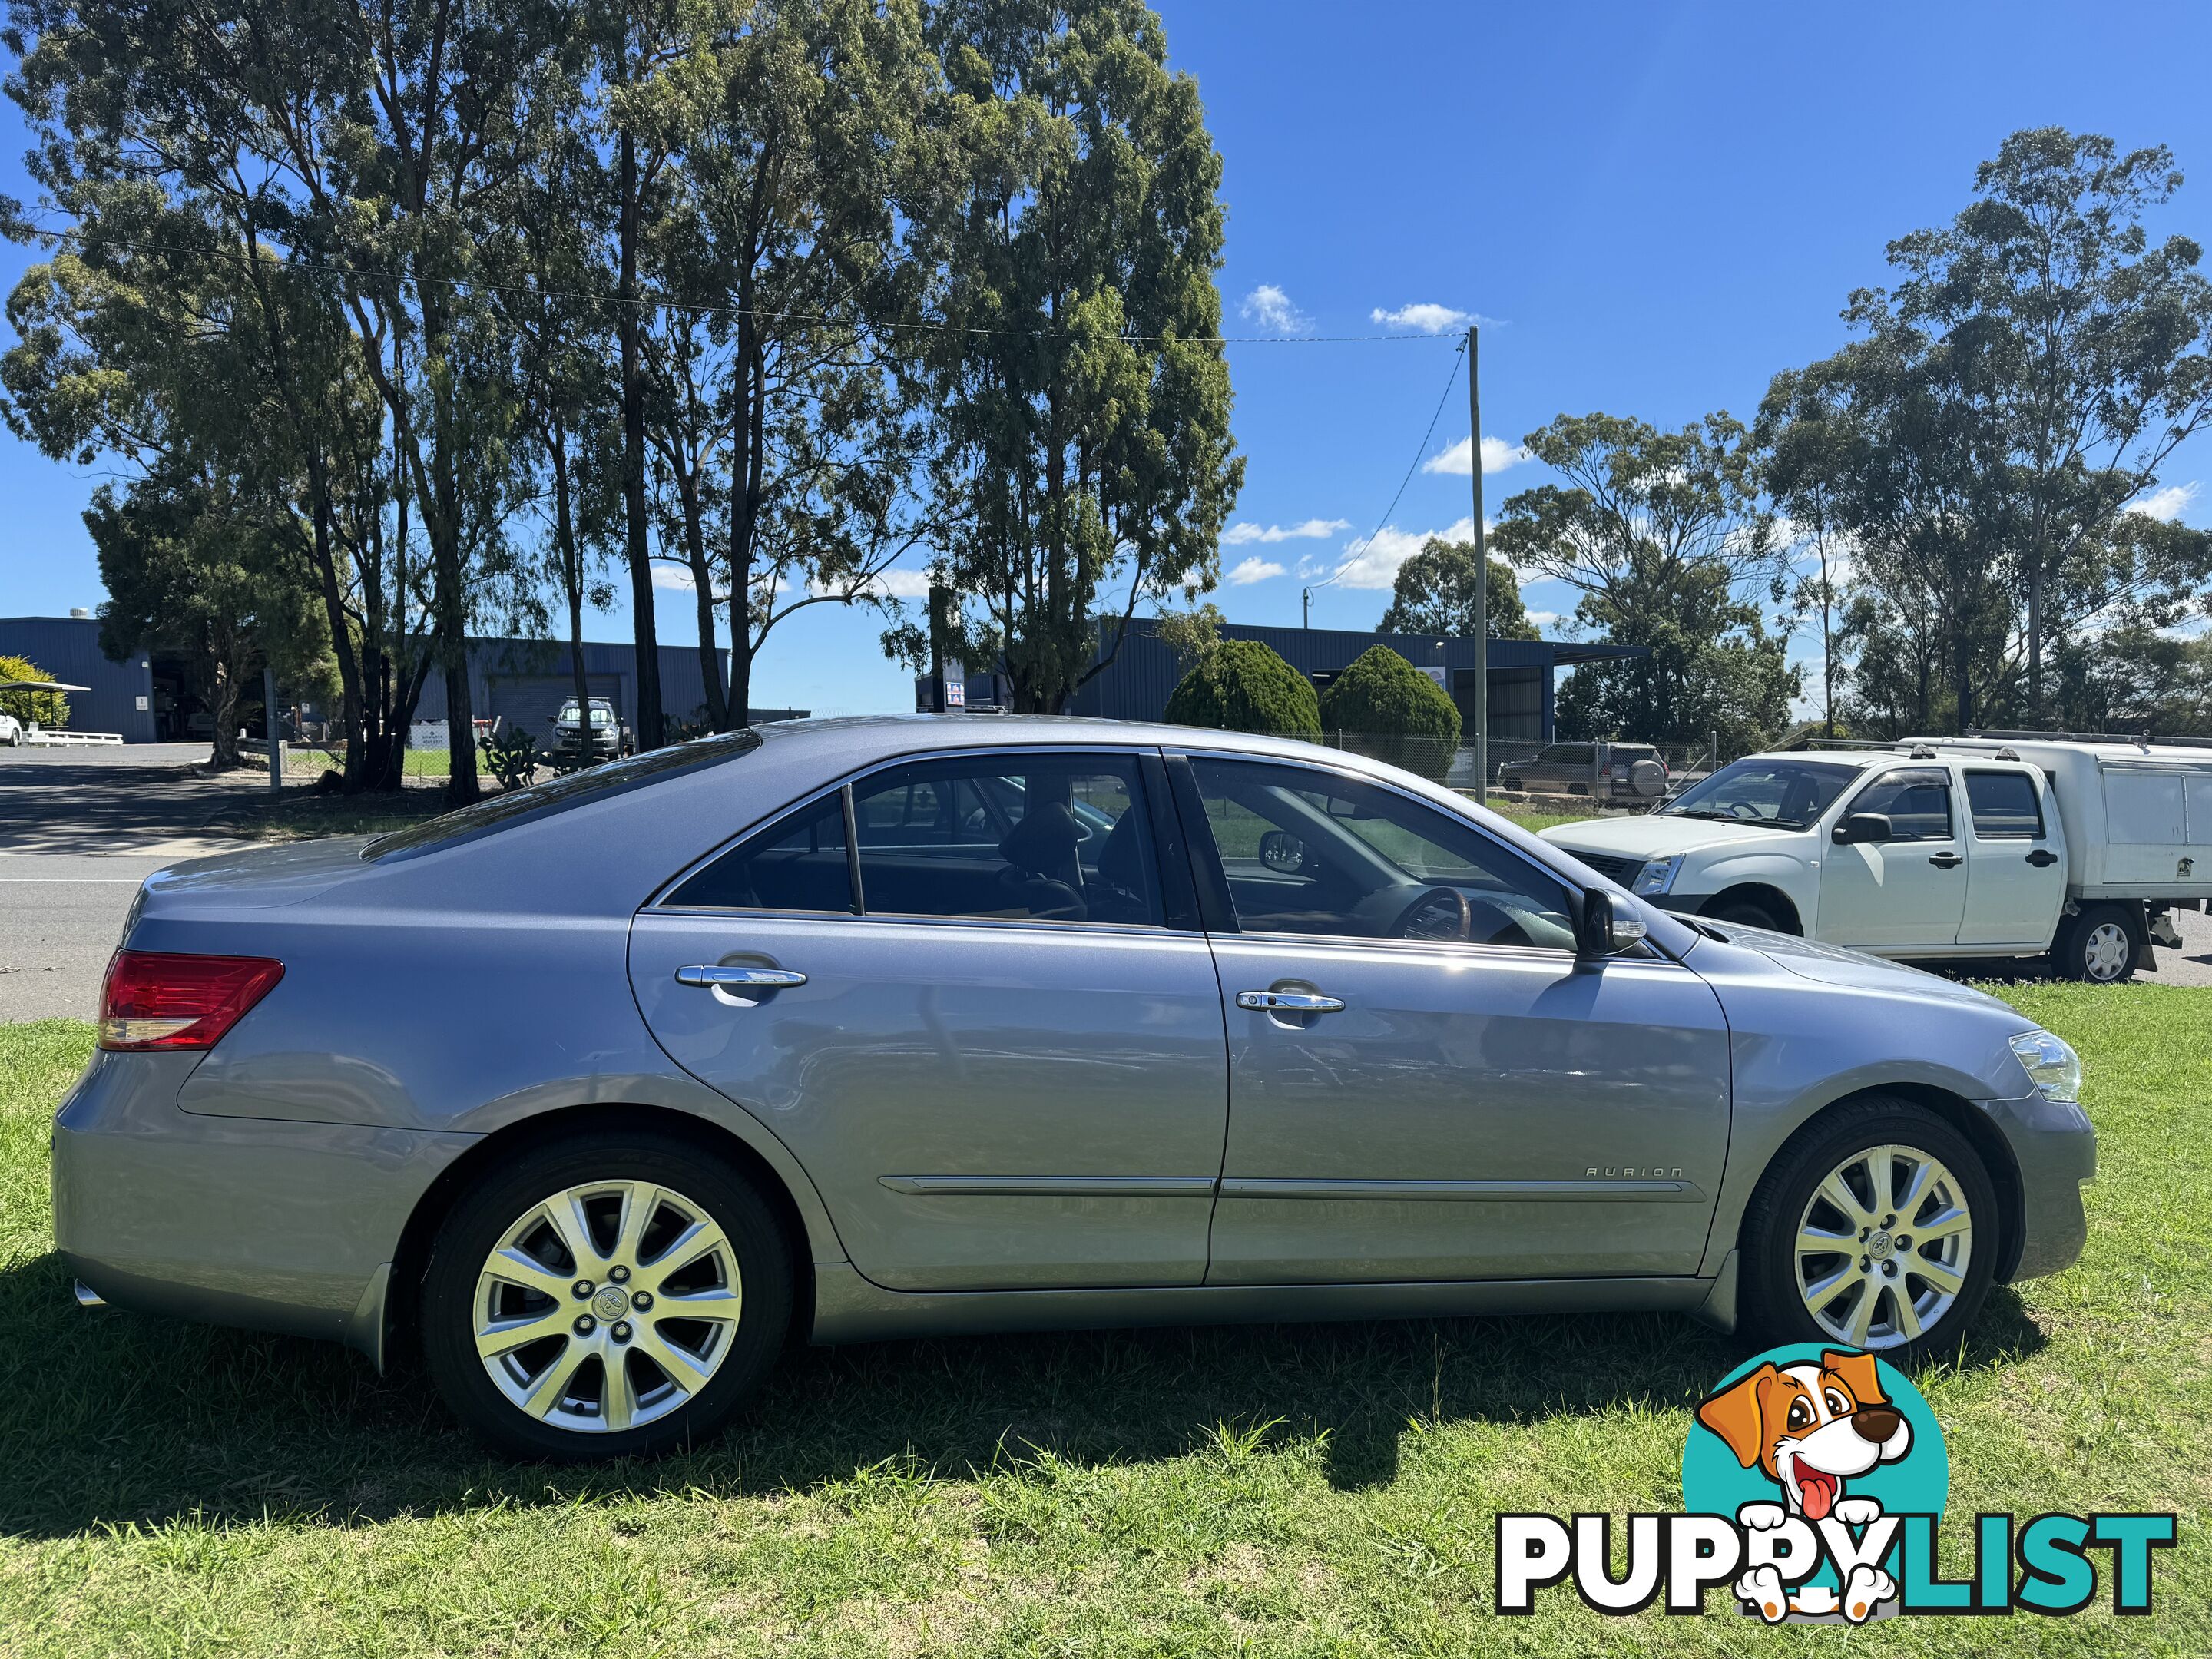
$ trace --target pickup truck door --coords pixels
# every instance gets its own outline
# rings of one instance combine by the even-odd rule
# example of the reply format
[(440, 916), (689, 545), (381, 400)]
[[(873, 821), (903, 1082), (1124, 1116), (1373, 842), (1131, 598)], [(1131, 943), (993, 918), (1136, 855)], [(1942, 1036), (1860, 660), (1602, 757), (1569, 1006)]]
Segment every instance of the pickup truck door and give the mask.
[(2065, 895), (2067, 869), (2063, 847), (2052, 832), (2056, 817), (2045, 780), (2027, 769), (1978, 769), (1970, 765), (1962, 769), (1970, 828), (1966, 908), (1959, 937), (1961, 945), (2047, 945), (2053, 935)]
[(1823, 850), (1817, 936), (1823, 940), (1876, 951), (1954, 945), (1960, 937), (1969, 884), (1951, 769), (1942, 764), (1923, 764), (1887, 771), (1863, 786), (1832, 822), (1838, 825), (1854, 813), (1883, 814), (1892, 820), (1894, 838), (1885, 843), (1830, 844)]

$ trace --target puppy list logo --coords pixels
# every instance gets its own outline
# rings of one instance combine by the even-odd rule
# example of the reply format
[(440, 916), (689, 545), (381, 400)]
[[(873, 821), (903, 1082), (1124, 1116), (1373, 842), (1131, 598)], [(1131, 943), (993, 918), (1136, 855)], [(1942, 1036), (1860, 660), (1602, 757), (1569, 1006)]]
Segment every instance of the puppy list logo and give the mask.
[(1683, 1514), (1627, 1516), (1626, 1573), (1612, 1577), (1609, 1516), (1500, 1515), (1498, 1523), (1498, 1610), (1511, 1615), (1533, 1612), (1534, 1591), (1571, 1579), (1583, 1601), (1599, 1612), (1633, 1613), (1662, 1599), (1669, 1613), (1702, 1613), (1707, 1590), (1726, 1585), (1741, 1611), (1767, 1621), (1860, 1624), (1893, 1614), (2076, 1613), (2097, 1599), (2102, 1556), (2115, 1613), (2142, 1615), (2151, 1611), (2153, 1552), (2176, 1543), (2176, 1517), (2166, 1515), (1977, 1516), (1972, 1577), (1951, 1581), (1937, 1576), (1937, 1531), (1948, 1494), (1948, 1462), (1942, 1433), (1926, 1401), (1900, 1372), (1873, 1355), (1813, 1344), (1773, 1349), (1737, 1368), (1698, 1406), (1682, 1460)]

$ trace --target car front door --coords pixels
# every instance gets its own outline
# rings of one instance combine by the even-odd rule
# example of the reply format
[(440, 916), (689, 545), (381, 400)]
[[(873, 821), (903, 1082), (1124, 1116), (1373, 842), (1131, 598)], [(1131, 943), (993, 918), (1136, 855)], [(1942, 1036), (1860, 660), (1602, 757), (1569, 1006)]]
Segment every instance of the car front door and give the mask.
[(2064, 860), (2052, 846), (2043, 782), (2029, 770), (1983, 769), (1966, 765), (1962, 770), (1970, 825), (1968, 885), (1960, 942), (1963, 945), (2045, 945), (2052, 939), (2065, 896)]
[(902, 1290), (1194, 1284), (1200, 1281), (1227, 1116), (1223, 1020), (1212, 961), (1188, 896), (1188, 876), (1157, 753), (1041, 750), (956, 755), (887, 767), (797, 809), (680, 881), (633, 924), (632, 982), (652, 1030), (678, 1064), (760, 1116), (814, 1177), (855, 1268), (878, 1285)]
[(1230, 1043), (1231, 1106), (1209, 1284), (1443, 1280), (1692, 1273), (1700, 1261), (1727, 1150), (1729, 1039), (1716, 996), (1695, 974), (1658, 954), (1585, 962), (1573, 951), (1569, 890), (1559, 878), (1462, 817), (1388, 786), (1330, 769), (1198, 754), (1176, 765), (1178, 798), (1208, 898)]
[(1831, 842), (1822, 851), (1817, 936), (1823, 940), (1876, 951), (1954, 945), (1959, 941), (1970, 879), (1960, 833), (1951, 769), (1939, 763), (1892, 769), (1867, 783), (1844, 804), (1832, 823), (1840, 827), (1852, 814), (1881, 814), (1891, 821), (1891, 838), (1884, 842)]

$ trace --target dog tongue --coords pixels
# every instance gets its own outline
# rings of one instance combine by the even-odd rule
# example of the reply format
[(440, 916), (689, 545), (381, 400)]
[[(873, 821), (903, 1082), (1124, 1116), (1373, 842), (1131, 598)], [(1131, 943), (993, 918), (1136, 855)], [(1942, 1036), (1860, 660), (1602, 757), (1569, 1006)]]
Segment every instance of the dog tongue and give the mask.
[(1817, 1522), (1831, 1512), (1838, 1484), (1834, 1478), (1823, 1472), (1800, 1468), (1797, 1472), (1803, 1511), (1808, 1519)]

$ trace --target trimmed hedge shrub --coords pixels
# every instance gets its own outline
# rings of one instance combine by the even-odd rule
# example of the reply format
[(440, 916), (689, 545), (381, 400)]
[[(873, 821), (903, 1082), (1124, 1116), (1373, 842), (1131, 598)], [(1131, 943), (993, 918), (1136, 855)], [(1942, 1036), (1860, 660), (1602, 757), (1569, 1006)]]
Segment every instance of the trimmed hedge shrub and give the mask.
[(1444, 777), (1461, 736), (1462, 720), (1456, 706), (1436, 682), (1397, 652), (1379, 644), (1368, 649), (1330, 684), (1320, 702), (1324, 730), (1342, 735), (1346, 747), (1440, 781)]
[(1259, 641), (1230, 640), (1217, 644), (1183, 678), (1168, 700), (1164, 717), (1170, 722), (1201, 727), (1312, 738), (1322, 730), (1319, 707), (1312, 684), (1273, 649)]

